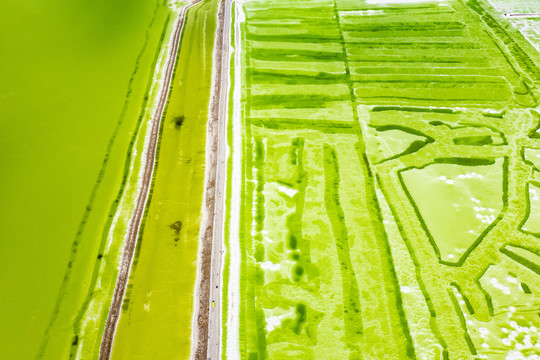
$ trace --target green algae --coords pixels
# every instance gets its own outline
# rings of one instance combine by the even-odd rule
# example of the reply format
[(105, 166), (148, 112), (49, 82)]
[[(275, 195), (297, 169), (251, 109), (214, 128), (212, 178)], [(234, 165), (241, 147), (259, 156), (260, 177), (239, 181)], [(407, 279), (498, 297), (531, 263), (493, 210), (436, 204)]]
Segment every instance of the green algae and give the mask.
[(155, 70), (149, 79), (144, 103), (138, 122), (138, 131), (133, 134), (131, 141), (131, 149), (125, 163), (126, 172), (122, 186), (112, 207), (106, 229), (103, 233), (99, 250), (98, 261), (95, 265), (86, 299), (74, 323), (74, 329), (76, 333), (72, 346), (72, 354), (80, 358), (91, 357), (98, 353), (105, 324), (108, 315), (110, 303), (117, 280), (124, 240), (134, 209), (141, 181), (144, 174), (144, 162), (145, 148), (148, 143), (152, 120), (161, 90), (161, 80), (164, 73), (165, 62), (170, 44), (174, 23), (170, 21), (171, 16), (169, 15), (162, 33), (160, 50), (156, 55), (154, 61)]
[(499, 217), (504, 205), (503, 196), (506, 192), (503, 188), (504, 170), (502, 158), (490, 164), (474, 165), (476, 159), (467, 159), (466, 165), (447, 163), (441, 163), (439, 158), (439, 163), (431, 164), (421, 169), (414, 168), (403, 170), (400, 174), (404, 187), (418, 211), (425, 227), (442, 261), (449, 263), (459, 263), (465, 254), (469, 253), (472, 246), (481, 239)]
[[(479, 321), (474, 315), (474, 310), (467, 303), (466, 298), (461, 291), (453, 290), (458, 309), (463, 313), (463, 326), (467, 331), (472, 347), (479, 349), (478, 352), (489, 351), (490, 356), (497, 358), (504, 358), (504, 354), (511, 354), (527, 358), (537, 353), (536, 346), (540, 339), (537, 328), (537, 315), (535, 309), (537, 302), (537, 294), (539, 290), (533, 274), (529, 271), (512, 262), (508, 259), (504, 259), (498, 264), (489, 266), (478, 281), (479, 285), (483, 290), (492, 312), (491, 319), (487, 321)], [(534, 284), (532, 288), (527, 285), (530, 281)], [(486, 355), (481, 355), (481, 358), (486, 358)]]
[(535, 234), (540, 235), (540, 187), (538, 183), (529, 183), (527, 187), (529, 194), (527, 204), (528, 202), (528, 215), (525, 221), (521, 227), (523, 231)]
[(1, 4), (2, 26), (9, 27), (0, 41), (5, 50), (0, 59), (2, 80), (0, 100), (4, 119), (1, 123), (3, 171), (1, 196), (3, 200), (1, 222), (2, 252), (2, 273), (6, 274), (3, 290), (12, 295), (2, 300), (3, 333), (0, 342), (3, 358), (26, 359), (40, 355), (44, 358), (60, 358), (66, 356), (73, 341), (73, 321), (85, 296), (85, 284), (91, 276), (93, 266), (100, 258), (98, 253), (100, 233), (105, 229), (110, 207), (123, 181), (125, 159), (137, 121), (168, 12), (166, 5), (158, 1), (71, 3), (55, 1), (46, 3), (33, 2)]
[(360, 302), (360, 294), (356, 277), (351, 261), (349, 238), (347, 228), (345, 222), (345, 216), (339, 200), (339, 190), (340, 176), (336, 152), (325, 143), (323, 156), (325, 162), (324, 166), (325, 174), (325, 201), (328, 215), (332, 224), (341, 270), (344, 294), (343, 313), (346, 341), (346, 345), (349, 350), (349, 359), (360, 359), (359, 341), (363, 331)]
[(540, 171), (540, 149), (538, 149), (524, 148), (523, 153), (523, 157), (524, 161), (532, 165), (535, 169), (536, 170)]
[[(535, 314), (537, 279), (535, 262), (510, 253), (505, 244), (529, 248), (538, 238), (520, 227), (534, 216), (526, 206), (530, 180), (538, 181), (532, 149), (536, 149), (537, 113), (526, 108), (538, 106), (537, 85), (538, 55), (483, 2), (448, 1), (408, 3), (340, 0), (315, 2), (251, 1), (242, 4), (240, 23), (244, 58), (241, 100), (243, 145), (244, 159), (242, 184), (231, 184), (242, 190), (239, 245), (241, 253), (239, 352), (242, 358), (373, 358), (478, 359), (535, 354), (536, 335), (504, 339), (502, 327), (526, 326), (533, 335), (540, 324)], [(509, 273), (521, 295), (504, 303), (483, 283), (492, 276), (502, 284)], [(358, 305), (358, 318), (353, 322), (363, 330), (350, 332), (351, 301)], [(350, 276), (351, 269), (359, 288), (354, 296)], [(492, 275), (491, 264), (503, 269)], [(440, 240), (430, 239), (434, 227)], [(345, 85), (349, 90), (349, 99), (341, 92)], [(484, 341), (486, 330), (496, 335)], [(306, 311), (301, 317), (297, 310), (300, 305)], [(335, 252), (331, 245), (339, 238)]]
[(411, 153), (413, 153), (434, 140), (427, 137), (421, 133), (404, 127), (397, 126), (377, 127), (374, 135), (377, 139), (376, 147), (379, 149), (378, 155), (374, 155), (374, 161), (378, 163), (382, 161), (389, 160)]
[(209, 1), (195, 6), (188, 11), (184, 28), (169, 100), (162, 124), (157, 162), (151, 194), (138, 241), (137, 250), (115, 339), (112, 358), (127, 359), (156, 357), (172, 359), (189, 357), (191, 349), (191, 335), (200, 223), (202, 216), (202, 199), (204, 180), (205, 143), (212, 74), (212, 52), (216, 23), (217, 1)]

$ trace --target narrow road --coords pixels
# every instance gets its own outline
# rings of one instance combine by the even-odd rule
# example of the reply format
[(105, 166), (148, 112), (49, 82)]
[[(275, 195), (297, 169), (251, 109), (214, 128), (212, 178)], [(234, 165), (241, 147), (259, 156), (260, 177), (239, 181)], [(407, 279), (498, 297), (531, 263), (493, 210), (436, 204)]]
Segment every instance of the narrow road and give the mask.
[(223, 249), (222, 248), (224, 237), (224, 220), (226, 189), (227, 151), (227, 133), (229, 89), (229, 54), (230, 44), (231, 0), (223, 0), (224, 14), (222, 22), (223, 28), (221, 46), (222, 49), (220, 58), (216, 57), (215, 61), (221, 61), (221, 81), (219, 99), (218, 126), (218, 157), (216, 177), (216, 212), (214, 220), (214, 229), (211, 276), (210, 281), (210, 295), (208, 333), (208, 349), (207, 358), (214, 360), (220, 359), (221, 344), (222, 286)]
[(127, 232), (116, 284), (111, 305), (107, 319), (101, 344), (99, 358), (101, 360), (109, 360), (111, 356), (114, 337), (128, 280), (141, 222), (151, 184), (155, 161), (157, 142), (158, 144), (159, 131), (164, 109), (167, 102), (171, 80), (174, 71), (180, 40), (185, 18), (186, 11), (191, 7), (203, 0), (196, 0), (191, 3), (181, 8), (172, 34), (172, 39), (169, 52), (167, 58), (165, 71), (157, 105), (152, 118), (150, 138), (149, 142), (145, 151), (143, 169), (143, 176), (132, 217), (129, 223)]
[(224, 211), (225, 206), (227, 149), (227, 131), (229, 76), (229, 40), (230, 36), (231, 0), (221, 0), (218, 15), (214, 56), (213, 85), (208, 127), (206, 155), (205, 216), (201, 230), (201, 240), (199, 258), (199, 268), (196, 317), (195, 322), (193, 347), (192, 354), (193, 359), (220, 359), (221, 341), (221, 309)]
[(528, 18), (536, 18), (540, 17), (540, 13), (505, 13), (504, 16), (507, 17)]

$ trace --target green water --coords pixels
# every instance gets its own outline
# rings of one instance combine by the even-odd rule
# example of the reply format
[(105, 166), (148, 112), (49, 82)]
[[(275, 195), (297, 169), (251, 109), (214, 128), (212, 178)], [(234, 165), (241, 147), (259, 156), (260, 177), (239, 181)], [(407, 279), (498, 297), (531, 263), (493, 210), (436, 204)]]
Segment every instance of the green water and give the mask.
[[(69, 319), (78, 311), (81, 295), (96, 257), (96, 252), (111, 204), (121, 183), (128, 144), (138, 116), (167, 11), (162, 1), (125, 0), (69, 1), (15, 1), (5, 0), (0, 3), (0, 140), (0, 274), (3, 295), (0, 300), (0, 359), (32, 359), (45, 347), (49, 357), (58, 359), (64, 357), (73, 337)], [(42, 340), (52, 317), (59, 290), (73, 249), (76, 253), (70, 275), (71, 282), (64, 283), (60, 308), (65, 313), (56, 318), (56, 330), (49, 334), (56, 344), (52, 347)], [(90, 212), (86, 211), (106, 154), (109, 142), (116, 129), (117, 133), (100, 185), (94, 194)], [(87, 220), (77, 247), (72, 247), (83, 215)], [(129, 91), (129, 102), (125, 103)]]
[(497, 159), (497, 162), (474, 166), (467, 166), (449, 163), (439, 164), (431, 164), (422, 169), (413, 168), (406, 170), (401, 173), (406, 188), (417, 208), (431, 237), (435, 243), (441, 260), (451, 263), (458, 262), (463, 255), (497, 218), (503, 207), (503, 159)]
[(240, 71), (234, 75), (237, 86), (233, 98), (235, 108), (234, 137), (244, 136), (242, 144), (234, 146), (233, 153), (243, 156), (232, 172), (241, 172), (244, 182), (231, 181), (232, 194), (239, 193), (240, 211), (231, 214), (230, 228), (239, 231), (239, 240), (231, 235), (228, 245), (239, 247), (240, 263), (231, 256), (231, 280), (239, 267), (239, 286), (231, 281), (229, 295), (238, 290), (239, 334), (234, 334), (234, 312), (227, 322), (227, 357), (247, 359), (482, 359), (524, 358), (538, 352), (538, 303), (540, 296), (538, 233), (538, 113), (530, 108), (538, 107), (539, 58), (523, 37), (482, 1), (424, 1), (320, 0), (315, 2), (252, 0), (237, 8), (235, 34)]
[(112, 359), (186, 359), (190, 357), (191, 347), (192, 323), (200, 229), (202, 213), (205, 166), (206, 129), (212, 81), (212, 65), (218, 1), (212, 0), (195, 5), (187, 12), (174, 76), (172, 80), (169, 101), (161, 126), (161, 135), (153, 188), (138, 241), (136, 254), (130, 275), (130, 279), (115, 337)]

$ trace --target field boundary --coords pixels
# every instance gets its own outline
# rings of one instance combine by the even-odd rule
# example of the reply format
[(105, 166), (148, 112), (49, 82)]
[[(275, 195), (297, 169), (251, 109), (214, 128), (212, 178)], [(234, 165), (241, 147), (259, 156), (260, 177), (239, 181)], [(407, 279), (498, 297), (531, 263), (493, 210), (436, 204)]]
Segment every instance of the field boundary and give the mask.
[(148, 146), (145, 150), (144, 175), (140, 187), (132, 217), (129, 223), (124, 246), (115, 289), (104, 331), (100, 348), (99, 360), (107, 360), (111, 357), (114, 338), (122, 304), (128, 281), (142, 218), (146, 205), (154, 170), (156, 150), (158, 142), (159, 132), (164, 110), (170, 90), (170, 84), (176, 63), (177, 55), (180, 43), (180, 39), (185, 21), (185, 16), (188, 9), (202, 1), (203, 0), (195, 0), (195, 1), (181, 8), (175, 25), (175, 29), (172, 35), (173, 39), (167, 58), (167, 62), (163, 81), (158, 102), (152, 120), (152, 126)]

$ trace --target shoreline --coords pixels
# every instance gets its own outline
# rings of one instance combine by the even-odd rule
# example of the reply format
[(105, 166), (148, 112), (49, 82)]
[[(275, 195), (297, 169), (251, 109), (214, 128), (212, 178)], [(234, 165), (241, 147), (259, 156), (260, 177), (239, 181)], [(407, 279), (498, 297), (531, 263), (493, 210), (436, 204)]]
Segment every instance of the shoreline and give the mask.
[[(140, 69), (136, 66), (127, 85), (127, 92), (122, 111), (107, 144), (107, 149), (98, 175), (71, 247), (70, 263), (74, 266), (66, 268), (60, 289), (57, 294), (55, 305), (35, 358), (39, 359), (55, 353), (56, 349), (63, 347), (67, 353), (79, 357), (98, 353), (103, 328), (109, 308), (109, 302), (115, 285), (117, 272), (128, 222), (138, 193), (143, 164), (142, 154), (148, 140), (151, 121), (161, 86), (161, 79), (178, 11), (167, 11), (167, 5), (163, 4), (156, 7), (145, 34), (146, 38), (136, 60), (135, 64), (146, 61), (150, 67)], [(127, 130), (129, 119), (133, 119), (133, 133)], [(140, 100), (132, 101), (136, 91), (140, 92)], [(66, 329), (64, 325), (69, 323), (71, 330), (64, 336)], [(118, 188), (106, 185), (111, 181), (116, 182)], [(148, 47), (148, 41), (153, 38), (154, 45)], [(81, 280), (85, 285), (81, 288)]]
[(110, 359), (114, 338), (122, 304), (128, 281), (142, 218), (145, 210), (154, 170), (156, 150), (163, 113), (169, 95), (171, 79), (176, 64), (176, 60), (179, 48), (181, 35), (185, 21), (185, 15), (188, 9), (202, 1), (196, 0), (191, 3), (182, 6), (179, 11), (172, 34), (172, 39), (166, 61), (164, 76), (161, 80), (159, 95), (159, 99), (154, 111), (150, 125), (151, 128), (147, 135), (149, 138), (144, 150), (141, 162), (143, 177), (139, 185), (135, 208), (129, 222), (123, 249), (114, 293), (101, 342), (99, 356), (100, 360)]
[(239, 339), (239, 335), (240, 321), (239, 317), (240, 295), (240, 277), (241, 251), (239, 242), (240, 228), (240, 220), (242, 169), (242, 157), (243, 145), (241, 129), (242, 125), (241, 115), (242, 109), (241, 103), (242, 81), (242, 36), (240, 26), (245, 17), (242, 6), (243, 0), (235, 1), (235, 9), (234, 36), (235, 42), (234, 46), (235, 56), (235, 84), (233, 94), (233, 114), (232, 118), (233, 124), (232, 159), (232, 169), (231, 180), (232, 184), (231, 193), (231, 208), (229, 246), (230, 254), (228, 295), (227, 324), (227, 346), (226, 351), (227, 357), (233, 359), (240, 358)]
[(219, 359), (221, 345), (221, 278), (223, 254), (223, 222), (227, 152), (227, 124), (229, 51), (228, 42), (230, 28), (224, 25), (230, 20), (231, 0), (221, 0), (219, 4), (214, 52), (214, 67), (212, 77), (213, 86), (210, 100), (207, 132), (206, 155), (205, 187), (203, 205), (203, 221), (201, 225), (194, 311), (193, 318), (192, 347), (192, 357), (198, 359)]

